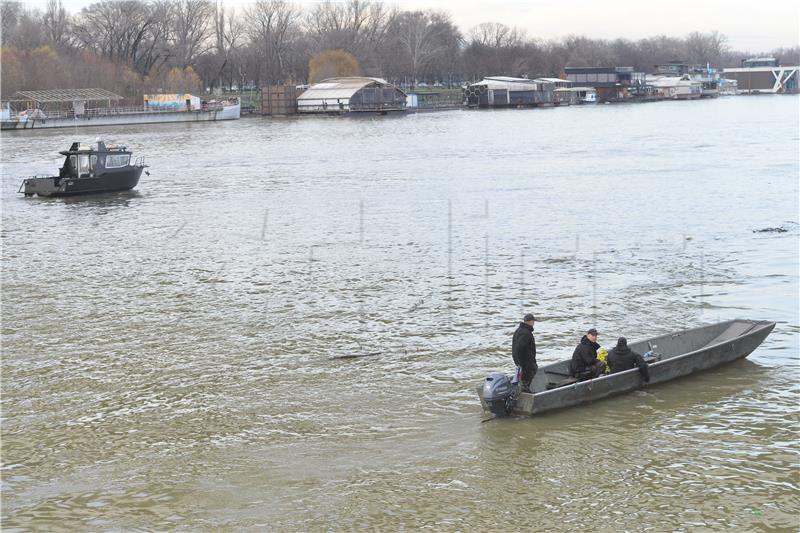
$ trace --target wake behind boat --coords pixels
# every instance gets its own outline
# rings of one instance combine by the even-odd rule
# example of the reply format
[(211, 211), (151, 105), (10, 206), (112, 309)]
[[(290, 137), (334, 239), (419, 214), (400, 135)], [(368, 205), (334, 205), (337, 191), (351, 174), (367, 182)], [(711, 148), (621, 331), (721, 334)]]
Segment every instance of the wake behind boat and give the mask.
[(28, 197), (38, 194), (40, 196), (60, 196), (128, 190), (133, 189), (138, 184), (141, 174), (145, 167), (143, 156), (139, 156), (135, 162), (131, 164), (132, 153), (124, 146), (107, 146), (99, 139), (94, 145), (85, 145), (78, 142), (73, 143), (69, 150), (58, 152), (67, 158), (57, 177), (36, 177), (23, 180), (18, 191)]
[(583, 381), (577, 381), (570, 375), (570, 359), (540, 367), (531, 384), (531, 393), (522, 393), (516, 381), (501, 373), (492, 373), (477, 389), (484, 410), (498, 416), (509, 414), (533, 415), (561, 408), (570, 407), (664, 382), (705, 370), (746, 357), (756, 349), (776, 326), (773, 321), (733, 320), (669, 334), (629, 344), (630, 349), (636, 352), (658, 351), (655, 360), (649, 365), (650, 381), (645, 384), (636, 368)]

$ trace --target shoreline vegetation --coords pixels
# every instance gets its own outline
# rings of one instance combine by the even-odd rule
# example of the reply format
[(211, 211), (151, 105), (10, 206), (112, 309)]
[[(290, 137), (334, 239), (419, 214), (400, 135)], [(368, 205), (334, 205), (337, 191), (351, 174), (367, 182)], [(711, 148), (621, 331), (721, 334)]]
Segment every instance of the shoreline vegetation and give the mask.
[[(678, 60), (720, 68), (738, 66), (743, 58), (768, 55), (788, 64), (800, 64), (800, 47), (755, 51), (732, 51), (724, 34), (692, 32), (683, 37), (656, 36), (634, 41), (625, 39), (605, 40), (572, 35), (558, 40), (540, 40), (518, 28), (488, 21), (467, 30), (457, 27), (447, 11), (407, 11), (378, 2), (355, 0), (302, 5), (280, 0), (258, 0), (237, 9), (218, 0), (102, 0), (71, 14), (59, 0), (49, 0), (45, 10), (30, 9), (18, 1), (0, 1), (2, 24), (2, 99), (8, 99), (18, 90), (101, 87), (126, 97), (126, 104), (141, 104), (141, 94), (159, 92), (205, 93), (211, 91), (253, 92), (266, 85), (303, 84), (338, 75), (362, 75), (380, 77), (403, 88), (432, 86), (455, 87), (492, 75), (524, 77), (558, 77), (566, 66), (630, 66), (649, 73), (655, 64)], [(342, 50), (346, 59), (319, 64), (319, 56)]]

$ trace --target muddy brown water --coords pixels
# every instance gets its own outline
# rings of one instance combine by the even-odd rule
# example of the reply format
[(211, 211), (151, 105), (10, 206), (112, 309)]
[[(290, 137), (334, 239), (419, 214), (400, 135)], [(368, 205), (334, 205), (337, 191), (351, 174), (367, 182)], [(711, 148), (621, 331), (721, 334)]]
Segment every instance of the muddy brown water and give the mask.
[[(520, 530), (696, 531), (797, 530), (800, 508), (798, 466), (799, 323), (798, 314), (798, 96), (723, 98), (709, 101), (486, 112), (453, 111), (393, 118), (267, 120), (20, 132), (2, 136), (2, 522), (4, 531), (61, 530), (297, 531), (430, 529), (435, 531)], [(474, 386), (491, 370), (511, 371), (510, 336), (523, 311), (535, 312), (540, 364), (567, 358), (585, 328), (596, 326), (606, 347), (622, 334), (633, 340), (735, 317), (775, 320), (776, 330), (749, 359), (708, 373), (547, 416), (484, 422)], [(135, 192), (66, 199), (26, 199), (15, 193), (22, 177), (53, 172), (61, 162), (57, 151), (98, 136), (127, 145), (151, 165)]]

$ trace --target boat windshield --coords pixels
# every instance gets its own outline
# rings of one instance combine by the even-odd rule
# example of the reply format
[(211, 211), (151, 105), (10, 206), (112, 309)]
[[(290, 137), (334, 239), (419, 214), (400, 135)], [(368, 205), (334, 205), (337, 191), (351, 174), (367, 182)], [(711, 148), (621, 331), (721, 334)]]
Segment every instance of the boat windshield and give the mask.
[(117, 154), (113, 155), (108, 155), (106, 158), (106, 168), (115, 168), (127, 166), (130, 158), (130, 154)]

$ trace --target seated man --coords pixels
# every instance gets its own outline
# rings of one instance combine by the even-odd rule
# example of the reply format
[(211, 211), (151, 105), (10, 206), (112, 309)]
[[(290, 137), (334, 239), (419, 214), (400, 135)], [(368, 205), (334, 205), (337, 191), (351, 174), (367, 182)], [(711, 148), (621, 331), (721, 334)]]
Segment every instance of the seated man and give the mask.
[(593, 379), (603, 374), (605, 370), (606, 364), (597, 359), (597, 351), (600, 346), (597, 342), (598, 334), (596, 328), (590, 328), (582, 338), (579, 344), (574, 351), (570, 365), (570, 371), (572, 375), (580, 381)]
[(615, 348), (608, 353), (608, 364), (612, 373), (623, 371), (638, 367), (640, 373), (645, 382), (649, 382), (650, 379), (649, 374), (648, 365), (641, 355), (633, 351), (629, 348), (625, 337), (620, 337)]

